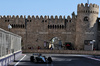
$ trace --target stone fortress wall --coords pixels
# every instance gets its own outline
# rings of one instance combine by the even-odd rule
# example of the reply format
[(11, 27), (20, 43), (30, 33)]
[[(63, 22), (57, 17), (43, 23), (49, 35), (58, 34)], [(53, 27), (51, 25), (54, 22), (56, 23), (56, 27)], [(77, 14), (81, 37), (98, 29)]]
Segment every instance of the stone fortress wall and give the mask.
[[(77, 11), (77, 15), (76, 28), (76, 44), (79, 46), (76, 46), (82, 48), (84, 45), (85, 40), (95, 40), (96, 41), (95, 44), (95, 48), (97, 48), (97, 44), (96, 46), (97, 42), (97, 20), (99, 12), (99, 6), (95, 4), (89, 4), (89, 6), (86, 2), (85, 6), (82, 2), (81, 4), (78, 4)], [(80, 47), (79, 45), (80, 43)]]
[[(77, 14), (76, 16), (74, 12), (72, 13), (72, 17), (68, 16), (67, 15), (67, 19), (65, 16), (49, 16), (51, 17), (47, 16), (43, 16), (45, 17), (41, 16), (40, 17), (38, 16), (27, 16), (29, 17), (24, 16), (20, 15), (22, 16), (13, 16), (15, 15), (11, 16), (0, 16), (0, 28), (2, 28), (6, 30), (8, 30), (7, 26), (10, 24), (12, 26), (12, 30), (11, 28), (10, 31), (22, 36), (22, 45), (23, 45), (25, 49), (26, 48), (30, 46), (34, 46), (32, 47), (37, 48), (37, 46), (41, 46), (43, 48), (44, 41), (49, 41), (54, 37), (58, 37), (63, 43), (64, 44), (66, 42), (71, 42), (74, 47), (76, 48), (83, 49), (84, 45), (84, 40), (96, 40), (96, 34), (95, 30), (97, 26), (96, 21), (98, 16), (99, 10), (99, 6), (95, 4), (89, 4), (91, 5), (85, 4), (85, 6), (82, 4), (78, 4), (77, 9)], [(86, 33), (90, 31), (91, 27), (92, 29), (93, 30), (90, 32), (94, 32), (93, 35), (95, 36), (89, 37), (92, 35), (84, 35), (84, 31)], [(87, 17), (88, 21), (84, 21), (84, 18)], [(38, 42), (35, 40), (40, 39)], [(88, 37), (90, 38), (87, 38)]]

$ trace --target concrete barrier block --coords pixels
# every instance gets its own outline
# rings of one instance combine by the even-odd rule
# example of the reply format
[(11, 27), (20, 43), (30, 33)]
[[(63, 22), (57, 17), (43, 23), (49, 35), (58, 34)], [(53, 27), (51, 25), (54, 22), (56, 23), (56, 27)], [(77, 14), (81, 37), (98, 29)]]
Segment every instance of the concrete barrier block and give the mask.
[[(14, 61), (14, 55), (12, 53), (12, 55), (5, 57), (1, 59), (0, 60), (0, 66), (7, 66), (10, 62)], [(20, 51), (16, 53), (15, 54), (16, 59), (18, 56), (19, 58), (19, 54), (20, 56), (22, 52)]]
[(24, 50), (23, 49), (23, 53), (53, 53), (58, 54), (56, 53), (63, 54), (79, 54), (92, 55), (100, 55), (100, 51), (89, 51), (77, 50), (26, 50), (28, 51)]

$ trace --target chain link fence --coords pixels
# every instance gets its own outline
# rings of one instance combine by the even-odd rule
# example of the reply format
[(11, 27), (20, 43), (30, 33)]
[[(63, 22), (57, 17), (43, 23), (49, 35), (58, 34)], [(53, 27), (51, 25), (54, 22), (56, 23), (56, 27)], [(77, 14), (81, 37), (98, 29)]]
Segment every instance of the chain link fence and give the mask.
[(21, 37), (17, 35), (10, 32), (4, 30), (0, 28), (0, 57), (10, 54), (14, 52), (16, 52), (20, 50), (21, 50)]

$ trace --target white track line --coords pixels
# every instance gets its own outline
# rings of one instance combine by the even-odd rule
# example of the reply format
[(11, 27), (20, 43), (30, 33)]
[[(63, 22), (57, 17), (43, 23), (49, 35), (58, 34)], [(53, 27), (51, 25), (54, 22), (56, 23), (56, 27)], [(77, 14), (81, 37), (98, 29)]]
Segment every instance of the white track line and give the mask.
[(21, 60), (22, 61), (25, 57), (27, 55), (23, 55), (25, 56), (19, 60), (14, 66), (17, 66)]
[(100, 59), (89, 57), (87, 57), (87, 58), (95, 60), (100, 61)]
[(84, 57), (86, 58), (98, 61), (100, 61), (100, 59), (95, 58), (91, 57)]

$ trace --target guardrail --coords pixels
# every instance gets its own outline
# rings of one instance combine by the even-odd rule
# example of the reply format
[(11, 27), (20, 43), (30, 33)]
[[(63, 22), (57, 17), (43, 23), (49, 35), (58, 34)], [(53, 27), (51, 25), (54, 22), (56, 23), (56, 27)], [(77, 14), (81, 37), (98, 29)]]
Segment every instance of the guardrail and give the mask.
[(0, 58), (0, 66), (8, 66), (8, 64), (14, 61), (14, 54), (16, 59), (18, 57), (22, 54), (22, 51), (18, 51), (18, 52), (11, 54), (8, 55)]
[(100, 55), (100, 51), (89, 51), (77, 50), (45, 50), (39, 49), (41, 50), (22, 50), (23, 53), (47, 53), (60, 54), (77, 54), (90, 55)]

